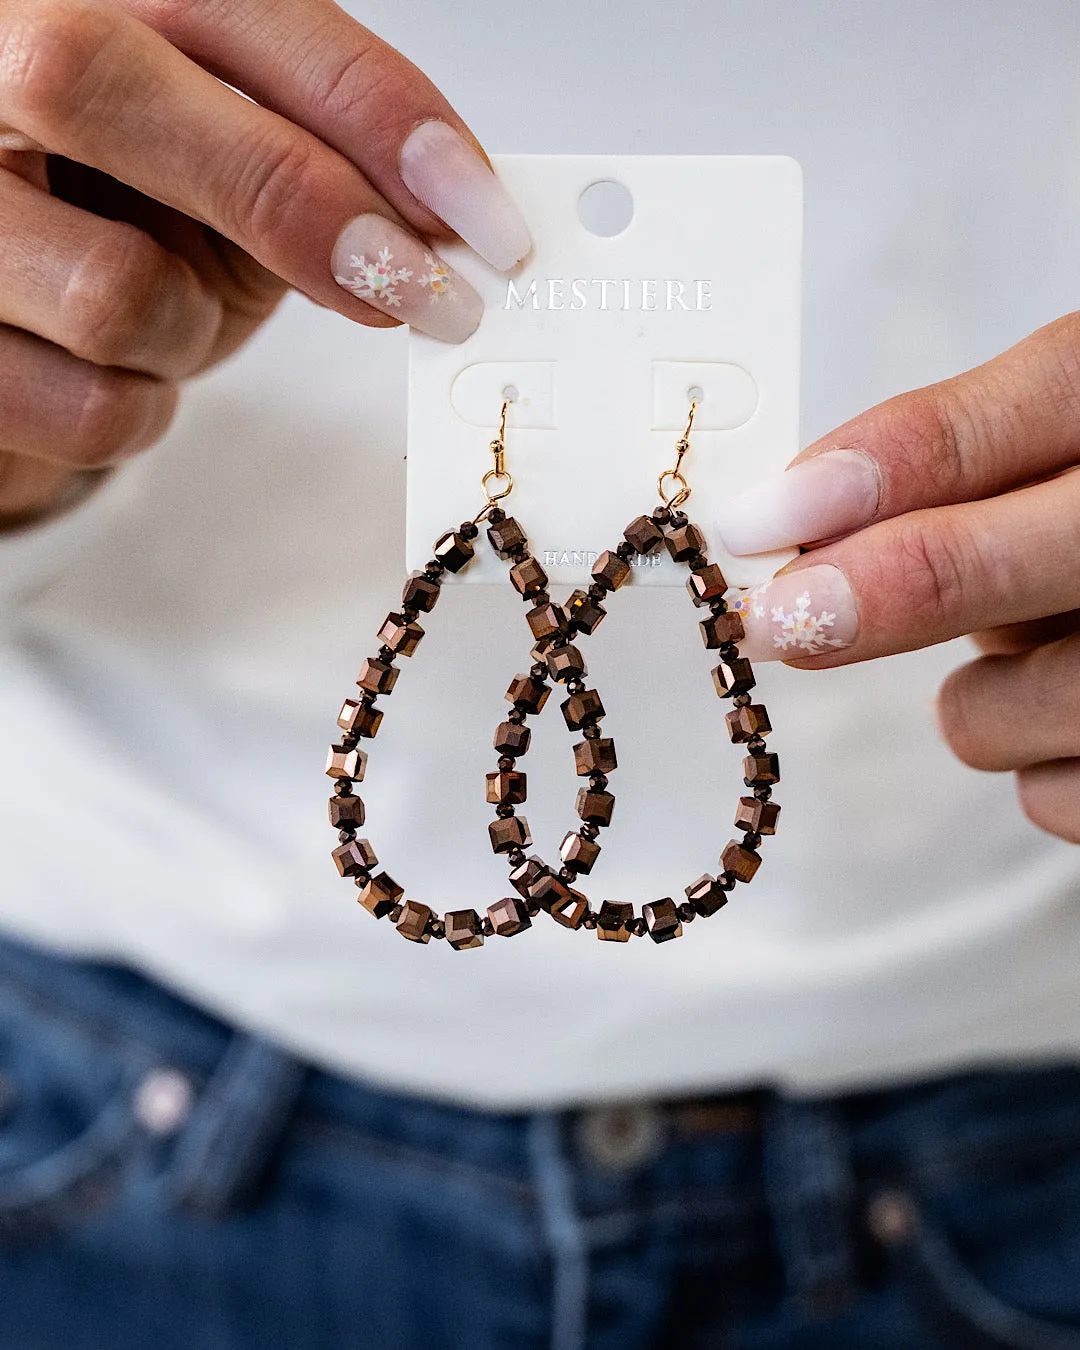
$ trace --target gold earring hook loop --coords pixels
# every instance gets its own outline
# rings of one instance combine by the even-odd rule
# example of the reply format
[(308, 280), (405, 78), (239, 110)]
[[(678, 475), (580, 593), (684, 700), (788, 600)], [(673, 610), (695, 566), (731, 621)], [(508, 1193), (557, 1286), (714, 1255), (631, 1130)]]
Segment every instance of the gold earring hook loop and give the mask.
[[(513, 491), (514, 477), (505, 470), (505, 434), (507, 415), (510, 399), (503, 399), (501, 409), (498, 434), (489, 444), (494, 457), (494, 467), (485, 473), (481, 481), (481, 486), (486, 498), (485, 504), (472, 523), (478, 523), (487, 515), (497, 502), (505, 498)], [(491, 492), (488, 485), (494, 481), (505, 482), (505, 486), (501, 491)]]
[[(657, 486), (659, 495), (664, 505), (670, 509), (678, 508), (690, 497), (691, 489), (681, 471), (681, 464), (684, 456), (689, 449), (689, 438), (692, 428), (697, 405), (697, 400), (691, 400), (686, 426), (682, 435), (676, 443), (676, 457), (674, 467), (664, 471), (659, 477)], [(669, 479), (678, 485), (676, 491), (669, 496), (664, 486)]]

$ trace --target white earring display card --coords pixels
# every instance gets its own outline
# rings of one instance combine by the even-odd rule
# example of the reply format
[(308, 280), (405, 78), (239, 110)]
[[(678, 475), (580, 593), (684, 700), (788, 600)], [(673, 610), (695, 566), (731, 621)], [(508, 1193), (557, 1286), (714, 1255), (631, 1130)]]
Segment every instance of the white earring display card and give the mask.
[[(799, 449), (799, 357), (802, 185), (799, 164), (784, 156), (501, 155), (492, 160), (530, 225), (535, 249), (510, 275), (495, 273), (462, 244), (440, 250), (483, 296), (487, 308), (478, 330), (460, 346), (411, 332), (407, 464), (406, 567), (422, 568), (438, 535), (477, 514), (484, 502), (479, 481), (493, 465), (491, 450), (504, 398), (509, 398), (505, 463), (515, 488), (501, 506), (520, 520), (554, 587), (587, 585), (594, 557), (617, 543), (627, 522), (658, 504), (658, 475), (674, 464), (674, 443), (684, 430), (692, 398), (697, 404), (689, 450), (681, 467), (693, 493), (683, 508), (706, 535), (709, 553), (733, 586), (757, 585), (795, 555), (788, 551), (735, 559), (726, 553), (713, 522), (719, 502), (788, 463)], [(637, 559), (636, 583), (684, 586), (686, 570), (662, 553)], [(505, 583), (505, 567), (485, 548), (459, 580), (463, 583)]]

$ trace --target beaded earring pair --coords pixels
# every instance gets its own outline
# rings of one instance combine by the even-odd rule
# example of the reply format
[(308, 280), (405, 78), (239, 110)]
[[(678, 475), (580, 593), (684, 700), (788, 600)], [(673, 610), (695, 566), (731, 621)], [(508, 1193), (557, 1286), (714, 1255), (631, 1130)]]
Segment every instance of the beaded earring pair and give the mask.
[[(630, 522), (616, 547), (597, 556), (588, 588), (574, 590), (563, 605), (551, 600), (547, 572), (531, 552), (524, 528), (498, 505), (513, 491), (513, 478), (505, 468), (505, 433), (508, 401), (503, 402), (497, 436), (489, 443), (495, 462), (481, 480), (486, 502), (476, 516), (435, 540), (432, 560), (406, 578), (400, 609), (389, 614), (378, 632), (379, 652), (364, 661), (357, 679), (361, 697), (345, 700), (336, 722), (344, 734), (330, 749), (325, 772), (336, 781), (328, 816), (340, 839), (332, 855), (339, 874), (357, 884), (359, 903), (377, 918), (388, 917), (403, 937), (418, 944), (441, 939), (459, 951), (479, 947), (488, 936), (511, 937), (525, 930), (542, 910), (566, 929), (595, 931), (600, 940), (621, 942), (648, 934), (658, 944), (681, 936), (684, 924), (716, 914), (738, 882), (749, 882), (758, 870), (762, 837), (774, 834), (780, 807), (770, 799), (779, 775), (778, 756), (765, 748), (771, 725), (765, 706), (753, 703), (754, 671), (737, 649), (744, 632), (740, 614), (728, 610), (724, 597), (728, 587), (719, 567), (707, 559), (704, 536), (680, 509), (692, 492), (682, 470), (697, 407), (692, 401), (673, 465), (658, 478), (659, 506)], [(482, 522), (491, 548), (508, 566), (510, 581), (524, 602), (532, 640), (529, 672), (514, 676), (505, 696), (512, 707), (494, 733), (497, 767), (486, 775), (486, 800), (496, 808), (488, 833), (493, 851), (507, 859), (513, 895), (496, 900), (483, 915), (471, 908), (438, 913), (406, 893), (380, 865), (370, 842), (356, 836), (365, 823), (365, 805), (353, 789), (364, 777), (368, 757), (359, 742), (375, 737), (383, 717), (376, 698), (392, 693), (400, 673), (396, 658), (412, 656), (425, 633), (418, 616), (434, 610), (446, 572), (461, 573), (473, 559)], [(585, 687), (587, 667), (576, 641), (593, 634), (606, 614), (605, 602), (633, 576), (632, 560), (663, 548), (688, 570), (687, 589), (696, 608), (706, 611), (699, 624), (704, 644), (719, 657), (711, 676), (719, 696), (733, 700), (726, 721), (731, 741), (745, 748), (743, 783), (752, 794), (740, 797), (733, 824), (744, 833), (724, 846), (718, 875), (704, 874), (685, 888), (685, 902), (666, 897), (643, 905), (640, 917), (629, 902), (606, 900), (595, 910), (577, 884), (590, 873), (600, 854), (599, 832), (610, 823), (615, 802), (608, 776), (618, 767), (614, 741), (601, 732), (605, 710), (597, 689)], [(587, 781), (578, 791), (574, 810), (581, 823), (563, 837), (558, 868), (525, 851), (533, 844), (528, 824), (516, 810), (527, 798), (526, 774), (517, 766), (531, 744), (527, 717), (538, 715), (549, 700), (553, 683), (564, 685), (567, 697), (560, 706), (568, 729), (582, 737), (572, 746), (577, 775)]]

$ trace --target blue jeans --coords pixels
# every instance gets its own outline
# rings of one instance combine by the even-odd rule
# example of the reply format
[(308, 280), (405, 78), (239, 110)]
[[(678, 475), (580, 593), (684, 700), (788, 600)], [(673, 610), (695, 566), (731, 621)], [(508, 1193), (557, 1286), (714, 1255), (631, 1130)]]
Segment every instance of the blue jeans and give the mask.
[(1074, 1064), (969, 1074), (897, 1089), (814, 1101), (757, 1091), (665, 1102), (629, 1102), (579, 1111), (490, 1114), (393, 1095), (304, 1065), (265, 1040), (236, 1031), (126, 968), (66, 960), (10, 942), (0, 942), (0, 1350), (656, 1350), (963, 1350), (985, 1347), (1080, 1350), (1080, 1071)]

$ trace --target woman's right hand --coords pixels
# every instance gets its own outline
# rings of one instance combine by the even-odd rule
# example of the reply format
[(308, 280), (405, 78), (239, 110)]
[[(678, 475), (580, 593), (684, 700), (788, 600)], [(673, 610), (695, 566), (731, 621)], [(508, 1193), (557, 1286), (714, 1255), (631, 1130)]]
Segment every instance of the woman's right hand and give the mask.
[(107, 465), (157, 443), (172, 418), (181, 382), (232, 353), (268, 317), (289, 287), (357, 322), (379, 327), (408, 322), (446, 341), (462, 341), (479, 323), (482, 304), (472, 287), (439, 260), (427, 240), (462, 238), (496, 268), (508, 269), (529, 251), (528, 230), (474, 139), (437, 89), (407, 60), (327, 0), (4, 0), (0, 16), (0, 442), (0, 528), (17, 526), (48, 511), (80, 469)]

